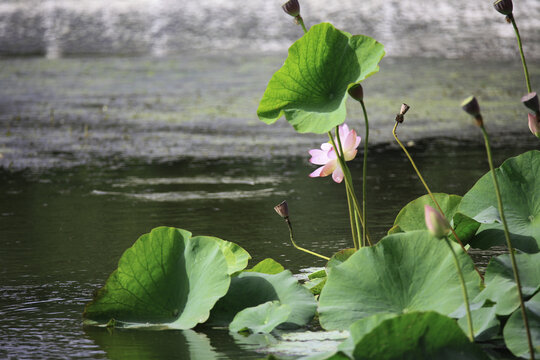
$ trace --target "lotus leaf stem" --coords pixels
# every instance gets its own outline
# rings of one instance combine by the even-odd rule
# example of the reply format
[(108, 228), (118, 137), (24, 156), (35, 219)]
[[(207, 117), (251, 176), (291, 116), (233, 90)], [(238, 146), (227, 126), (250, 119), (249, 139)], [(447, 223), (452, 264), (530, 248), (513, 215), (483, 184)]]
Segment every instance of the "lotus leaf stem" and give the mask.
[(447, 236), (445, 236), (444, 239), (450, 250), (452, 254), (453, 258), (458, 274), (461, 284), (463, 297), (465, 302), (468, 326), (469, 330), (469, 338), (471, 342), (474, 342), (474, 333), (472, 319), (469, 302), (468, 295), (465, 282), (457, 256)]
[(531, 360), (534, 360), (534, 349), (524, 302), (521, 288), (521, 284), (514, 252), (514, 249), (510, 239), (510, 234), (504, 212), (504, 210), (498, 182), (494, 167), (488, 134), (483, 124), (481, 124), (480, 127), (484, 138), (488, 161), (490, 168), (490, 172), (491, 172), (498, 205), (500, 217), (502, 222), (507, 245), (508, 248), (515, 280), (518, 292), (523, 320), (526, 331), (528, 344)]
[(361, 100), (360, 103), (361, 104), (365, 121), (364, 151), (363, 166), (363, 177), (362, 190), (363, 194), (362, 198), (363, 226), (363, 235), (362, 239), (364, 247), (366, 244), (367, 222), (367, 211), (366, 207), (367, 199), (367, 163), (368, 151), (369, 129), (369, 124), (368, 117), (365, 105), (363, 100)]
[(288, 226), (290, 235), (290, 239), (294, 247), (302, 251), (315, 256), (319, 257), (328, 261), (330, 258), (301, 247), (296, 244), (294, 240), (292, 225), (290, 221), (289, 217), (284, 218)]
[(515, 32), (517, 40), (524, 72), (525, 77), (528, 91), (528, 93), (532, 92), (530, 78), (524, 54), (523, 49), (521, 37), (516, 23), (513, 15), (510, 15), (509, 17)]

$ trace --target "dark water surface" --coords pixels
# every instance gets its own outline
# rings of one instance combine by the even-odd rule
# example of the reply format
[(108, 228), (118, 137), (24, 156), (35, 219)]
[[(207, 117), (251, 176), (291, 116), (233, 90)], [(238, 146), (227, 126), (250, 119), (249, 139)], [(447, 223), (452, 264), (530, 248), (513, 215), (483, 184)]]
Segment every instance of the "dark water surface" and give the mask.
[[(114, 269), (121, 254), (142, 234), (157, 226), (164, 225), (186, 228), (196, 234), (214, 235), (239, 244), (251, 253), (255, 262), (271, 256), (295, 273), (307, 267), (324, 265), (319, 259), (297, 251), (289, 244), (287, 227), (271, 208), (287, 198), (298, 241), (301, 245), (327, 255), (351, 245), (343, 186), (326, 179), (312, 179), (306, 176), (313, 168), (304, 157), (280, 157), (260, 160), (226, 158), (214, 160), (185, 159), (172, 162), (149, 164), (128, 160), (120, 167), (82, 166), (64, 169), (14, 171), (0, 170), (0, 263), (0, 358), (95, 358), (128, 359), (136, 358), (175, 359), (253, 359), (265, 356), (253, 351), (264, 346), (249, 344), (248, 340), (235, 341), (226, 330), (170, 331), (163, 332), (115, 331), (109, 333), (103, 329), (83, 329), (81, 315), (84, 306), (91, 298), (93, 290), (101, 286)], [(391, 225), (398, 209), (424, 192), (402, 153), (394, 149), (375, 148), (371, 153), (369, 172), (369, 223), (374, 238), (380, 238)], [(434, 191), (462, 194), (488, 169), (481, 146), (425, 141), (413, 147), (413, 155)], [(497, 162), (526, 150), (518, 145), (512, 148), (495, 150)], [(354, 178), (361, 179), (361, 160), (351, 162)]]

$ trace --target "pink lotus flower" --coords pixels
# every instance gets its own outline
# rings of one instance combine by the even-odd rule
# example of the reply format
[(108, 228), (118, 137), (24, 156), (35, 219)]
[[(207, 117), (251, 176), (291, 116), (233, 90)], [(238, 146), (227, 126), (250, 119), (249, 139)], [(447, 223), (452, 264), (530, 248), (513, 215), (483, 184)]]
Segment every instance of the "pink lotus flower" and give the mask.
[(536, 137), (540, 138), (540, 117), (536, 115), (528, 113), (528, 121), (530, 130)]
[(434, 236), (438, 238), (443, 238), (448, 234), (450, 230), (450, 226), (447, 220), (440, 212), (436, 210), (432, 207), (428, 205), (425, 205), (425, 219), (426, 225), (430, 233)]
[[(310, 162), (317, 165), (323, 165), (309, 175), (311, 177), (324, 177), (331, 174), (334, 181), (340, 184), (345, 176), (338, 160), (339, 149), (337, 153), (331, 143), (323, 143), (320, 150), (318, 149), (313, 149), (309, 151), (311, 156)], [(357, 155), (357, 147), (359, 146), (361, 139), (354, 130), (350, 130), (346, 124), (339, 125), (339, 134), (344, 154), (345, 161), (350, 161)], [(337, 139), (334, 140), (337, 146)]]

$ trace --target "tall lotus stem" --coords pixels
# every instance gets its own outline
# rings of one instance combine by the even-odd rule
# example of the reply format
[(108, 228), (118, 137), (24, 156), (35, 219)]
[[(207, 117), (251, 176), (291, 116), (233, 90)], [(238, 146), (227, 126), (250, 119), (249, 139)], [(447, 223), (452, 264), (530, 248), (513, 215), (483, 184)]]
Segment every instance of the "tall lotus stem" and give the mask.
[(515, 280), (518, 292), (523, 320), (526, 331), (528, 344), (530, 355), (530, 359), (534, 360), (534, 349), (527, 316), (522, 294), (520, 277), (518, 272), (517, 263), (515, 258), (514, 249), (510, 239), (510, 235), (505, 215), (498, 181), (493, 164), (491, 149), (489, 141), (489, 137), (483, 123), (483, 118), (481, 114), (479, 105), (475, 97), (472, 96), (463, 101), (462, 106), (463, 110), (474, 117), (476, 121), (476, 125), (480, 128), (484, 139), (488, 162), (492, 176), (498, 207), (499, 213), (503, 226), (506, 241), (510, 256)]
[(447, 236), (445, 236), (444, 239), (450, 250), (452, 254), (457, 271), (460, 279), (462, 290), (462, 294), (464, 298), (466, 308), (467, 320), (469, 331), (469, 338), (471, 342), (474, 342), (474, 333), (472, 319), (469, 302), (468, 295), (465, 282), (457, 256)]
[(450, 231), (450, 224), (443, 214), (427, 204), (424, 207), (425, 220), (426, 226), (431, 235), (438, 239), (444, 239), (451, 251), (456, 269), (461, 283), (462, 293), (464, 299), (469, 330), (469, 338), (471, 342), (474, 342), (474, 332), (472, 322), (472, 318), (470, 310), (468, 295), (465, 282), (458, 259), (447, 235)]
[(517, 41), (525, 76), (527, 88), (529, 93), (532, 91), (531, 88), (530, 78), (524, 54), (523, 49), (521, 37), (513, 14), (513, 5), (512, 0), (497, 0), (493, 3), (495, 10), (506, 16), (506, 20), (511, 23), (514, 29), (516, 35)]
[[(445, 215), (441, 208), (426, 182), (421, 174), (412, 157), (404, 145), (400, 140), (397, 135), (397, 126), (404, 121), (404, 114), (408, 111), (410, 107), (406, 104), (402, 104), (401, 108), (400, 113), (396, 115), (396, 122), (392, 132), (394, 137), (396, 141), (404, 152), (409, 160), (412, 166), (431, 199), (441, 214)], [(462, 243), (455, 231), (451, 226), (450, 230), (456, 240), (460, 245), (466, 253), (466, 251)]]
[(274, 207), (274, 210), (284, 219), (288, 226), (290, 235), (290, 239), (294, 247), (302, 251), (315, 256), (319, 257), (328, 261), (330, 258), (319, 254), (299, 246), (295, 243), (294, 238), (292, 226), (291, 222), (289, 218), (288, 205), (286, 201), (284, 201)]
[[(363, 226), (364, 224), (363, 217), (360, 208), (358, 200), (355, 193), (351, 174), (345, 160), (340, 137), (338, 127), (336, 127), (336, 136), (337, 144), (330, 132), (327, 133), (330, 139), (330, 142), (335, 149), (339, 149), (341, 151), (336, 151), (338, 156), (337, 157), (340, 166), (342, 170), (343, 170), (346, 188), (349, 194), (354, 206), (357, 229), (358, 238), (360, 238), (360, 230), (358, 226), (358, 220)], [(366, 234), (366, 239), (369, 245), (372, 245), (369, 235), (369, 231)]]
[(349, 95), (356, 100), (361, 104), (365, 121), (364, 151), (363, 166), (363, 173), (362, 192), (362, 196), (363, 230), (362, 236), (363, 246), (367, 245), (366, 244), (367, 222), (367, 211), (366, 207), (367, 199), (367, 161), (368, 153), (369, 131), (369, 122), (367, 113), (365, 105), (363, 99), (363, 89), (360, 84), (356, 84), (349, 88), (348, 91)]

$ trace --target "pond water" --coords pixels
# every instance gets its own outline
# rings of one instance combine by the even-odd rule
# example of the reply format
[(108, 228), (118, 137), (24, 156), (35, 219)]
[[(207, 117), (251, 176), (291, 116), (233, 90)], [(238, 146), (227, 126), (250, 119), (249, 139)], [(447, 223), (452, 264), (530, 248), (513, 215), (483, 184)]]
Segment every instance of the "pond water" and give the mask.
[[(166, 359), (257, 358), (262, 356), (252, 350), (262, 346), (235, 341), (226, 330), (201, 329), (197, 332), (158, 332), (116, 331), (109, 333), (103, 329), (83, 329), (81, 321), (83, 306), (92, 298), (92, 291), (103, 285), (123, 251), (142, 234), (157, 226), (166, 225), (188, 229), (195, 234), (213, 235), (238, 243), (250, 252), (255, 262), (271, 256), (295, 273), (307, 267), (324, 265), (322, 261), (294, 249), (289, 242), (286, 224), (272, 210), (283, 198), (288, 200), (298, 244), (327, 255), (351, 245), (343, 186), (326, 179), (313, 179), (306, 177), (311, 169), (305, 158), (288, 157), (269, 160), (218, 159), (209, 161), (190, 159), (158, 164), (128, 162), (117, 168), (105, 168), (91, 165), (43, 171), (0, 171), (2, 209), (0, 214), (1, 246), (0, 357), (34, 358), (147, 358)], [(372, 151), (369, 173), (369, 222), (374, 238), (380, 238), (391, 225), (399, 207), (424, 193), (403, 154), (396, 150)], [(462, 194), (487, 170), (481, 147), (472, 145), (463, 147), (440, 142), (419, 144), (412, 153), (434, 190)], [(524, 149), (516, 148), (496, 152), (498, 163), (506, 156), (520, 153)], [(357, 180), (362, 172), (358, 161), (353, 166), (353, 173)]]
[[(344, 187), (327, 179), (312, 179), (307, 176), (315, 168), (308, 162), (307, 149), (318, 147), (325, 137), (296, 135), (283, 120), (269, 128), (254, 117), (257, 102), (271, 74), (279, 65), (283, 54), (268, 56), (261, 61), (255, 56), (225, 57), (214, 54), (161, 59), (135, 58), (1, 59), (0, 75), (4, 85), (0, 91), (0, 342), (0, 358), (219, 359), (254, 359), (264, 357), (266, 345), (277, 341), (271, 337), (243, 338), (229, 334), (226, 330), (201, 328), (196, 331), (138, 332), (82, 328), (81, 314), (93, 291), (102, 286), (123, 252), (141, 235), (160, 225), (180, 227), (201, 235), (213, 235), (237, 243), (250, 252), (254, 263), (270, 256), (297, 274), (306, 267), (323, 266), (323, 261), (297, 251), (290, 245), (286, 224), (274, 213), (273, 206), (287, 198), (298, 244), (327, 255), (351, 245)], [(373, 115), (373, 143), (369, 163), (368, 221), (373, 239), (384, 236), (401, 206), (425, 193), (403, 154), (390, 143), (392, 120), (402, 100), (413, 106), (402, 132), (402, 140), (416, 140), (410, 144), (411, 152), (432, 190), (463, 195), (488, 168), (479, 134), (459, 108), (459, 101), (476, 88), (484, 100), (494, 135), (496, 163), (539, 145), (528, 131), (519, 100), (523, 87), (519, 64), (441, 60), (389, 59), (380, 75), (366, 80), (366, 88), (374, 94), (368, 109)], [(360, 189), (361, 160), (350, 163), (356, 185)], [(540, 82), (539, 67), (531, 64), (534, 83)], [(353, 108), (351, 118), (359, 124), (359, 109)], [(299, 357), (290, 352), (283, 359)]]

